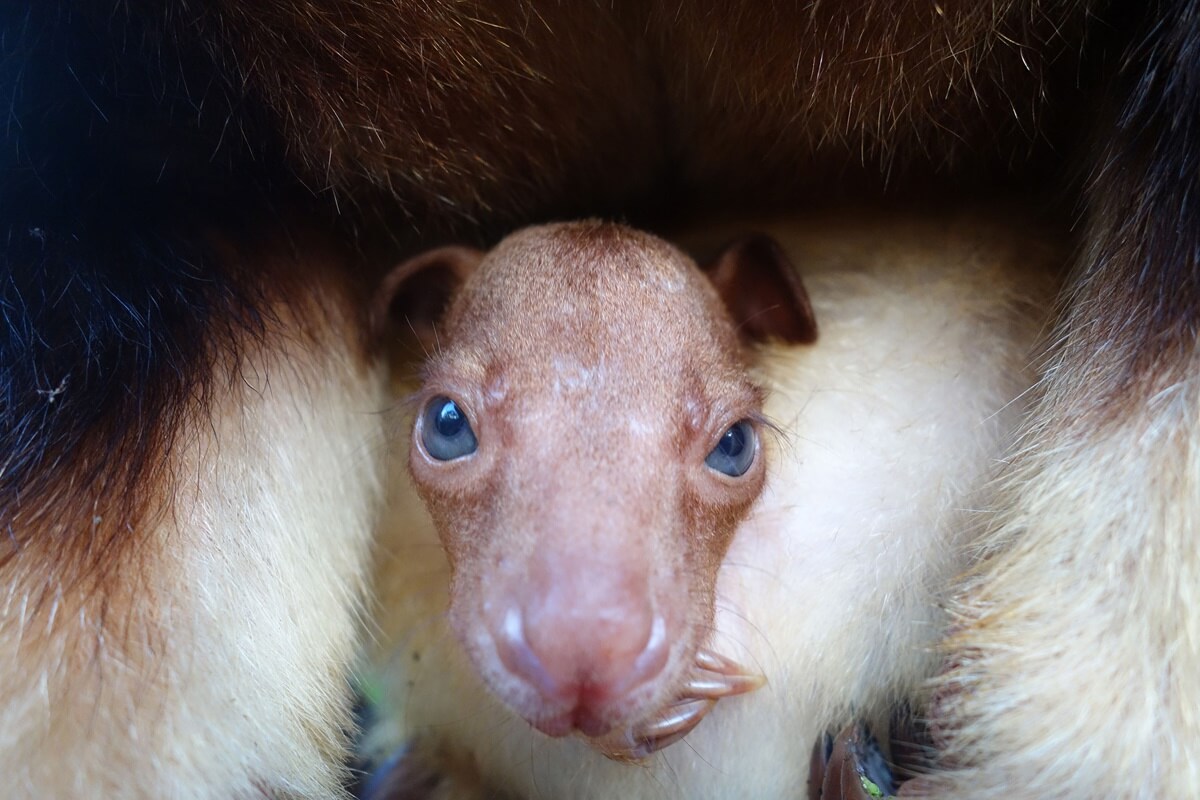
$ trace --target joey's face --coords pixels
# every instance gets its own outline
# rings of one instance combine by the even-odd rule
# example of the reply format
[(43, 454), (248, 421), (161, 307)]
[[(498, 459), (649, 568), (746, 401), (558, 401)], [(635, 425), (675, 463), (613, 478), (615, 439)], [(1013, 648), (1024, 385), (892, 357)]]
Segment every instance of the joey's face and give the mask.
[(506, 239), (467, 277), (437, 333), (441, 349), (427, 366), (412, 432), (410, 467), (419, 490), (431, 510), (452, 566), (451, 623), (487, 684), (500, 698), (545, 733), (601, 736), (650, 716), (681, 691), (711, 622), (717, 571), (737, 527), (762, 489), (765, 472), (760, 419), (762, 393), (747, 377), (734, 327), (709, 280), (681, 254), (658, 240), (615, 225), (579, 223), (532, 229)]

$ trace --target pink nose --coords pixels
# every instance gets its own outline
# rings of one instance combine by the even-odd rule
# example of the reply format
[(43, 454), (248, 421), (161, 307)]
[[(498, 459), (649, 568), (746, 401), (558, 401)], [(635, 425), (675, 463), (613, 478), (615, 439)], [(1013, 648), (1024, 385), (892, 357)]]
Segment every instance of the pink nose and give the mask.
[(557, 586), (548, 591), (512, 601), (490, 627), (501, 663), (513, 674), (536, 689), (548, 709), (557, 709), (556, 713), (537, 719), (535, 723), (550, 735), (564, 735), (576, 729), (590, 736), (602, 735), (612, 727), (616, 707), (635, 689), (662, 672), (669, 651), (665, 619), (654, 612), (649, 600), (635, 601), (627, 595), (609, 596), (604, 604), (590, 603), (589, 593), (570, 586)]

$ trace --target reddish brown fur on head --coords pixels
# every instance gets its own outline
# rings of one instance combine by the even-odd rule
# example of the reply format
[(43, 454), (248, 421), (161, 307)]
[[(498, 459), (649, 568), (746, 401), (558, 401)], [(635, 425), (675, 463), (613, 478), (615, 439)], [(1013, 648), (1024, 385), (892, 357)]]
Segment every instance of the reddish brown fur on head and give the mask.
[[(380, 296), (437, 350), (425, 366), (409, 467), (436, 524), (452, 566), (451, 623), (490, 688), (535, 726), (555, 736), (577, 730), (594, 737), (652, 714), (678, 691), (711, 624), (717, 571), (736, 529), (764, 485), (764, 459), (756, 438), (763, 393), (747, 376), (737, 329), (716, 287), (753, 281), (757, 289), (730, 307), (751, 334), (811, 341), (816, 333), (804, 291), (777, 250), (764, 249), (761, 239), (746, 240), (725, 252), (710, 281), (686, 256), (660, 240), (614, 224), (584, 222), (531, 228), (514, 234), (486, 255), (462, 248), (442, 248), (398, 267)], [(755, 456), (742, 475), (724, 475), (705, 462), (726, 433), (743, 421)], [(467, 419), (474, 448), (447, 459), (446, 441), (466, 442), (461, 431), (447, 440), (437, 419), (449, 399)], [(438, 288), (453, 296), (439, 321)], [(726, 279), (741, 269), (750, 278)]]

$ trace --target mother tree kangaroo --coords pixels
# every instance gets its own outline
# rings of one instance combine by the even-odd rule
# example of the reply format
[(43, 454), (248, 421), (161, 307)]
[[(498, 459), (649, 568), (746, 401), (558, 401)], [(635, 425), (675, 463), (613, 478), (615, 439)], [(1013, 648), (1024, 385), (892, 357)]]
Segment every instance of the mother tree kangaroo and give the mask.
[(941, 753), (931, 795), (1150, 796), (1200, 784), (1200, 557), (1191, 538), (1198, 486), (1196, 357), (1200, 87), (1200, 2), (813, 2), (571, 3), (344, 0), (203, 1), (30, 0), (0, 10), (0, 85), (5, 108), (0, 213), (0, 771), (15, 796), (337, 796), (350, 721), (347, 672), (357, 645), (371, 528), (381, 492), (383, 383), (364, 312), (377, 278), (406, 255), (452, 237), (487, 244), (519, 224), (574, 215), (619, 216), (653, 226), (674, 215), (847, 202), (933, 208), (967, 199), (1034, 204), (1069, 225), (1075, 257), (1039, 396), (1008, 474), (1006, 500), (959, 591), (931, 721)]

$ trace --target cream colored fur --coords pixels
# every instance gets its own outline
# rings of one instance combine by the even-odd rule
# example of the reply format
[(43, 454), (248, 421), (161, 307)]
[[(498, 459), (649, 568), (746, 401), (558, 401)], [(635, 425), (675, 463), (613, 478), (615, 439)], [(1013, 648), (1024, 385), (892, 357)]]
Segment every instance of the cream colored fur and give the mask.
[(309, 336), (281, 309), (282, 322), (244, 356), (240, 373), (209, 415), (190, 420), (172, 458), (174, 504), (159, 517), (136, 566), (124, 565), (107, 598), (60, 589), (57, 613), (30, 626), (29, 587), (13, 587), (0, 601), (0, 673), (7, 677), (0, 696), (0, 796), (7, 798), (258, 798), (269, 792), (301, 797), (339, 796), (348, 712), (347, 670), (357, 645), (367, 547), (380, 496), (381, 373), (363, 366), (347, 345), (354, 327), (333, 311), (333, 324)]
[(963, 724), (944, 758), (954, 772), (933, 783), (938, 797), (997, 796), (1016, 798), (1151, 798), (1200, 796), (1200, 621), (1200, 559), (1197, 555), (1200, 499), (1200, 396), (1195, 377), (1166, 380), (1148, 400), (1138, 401), (1133, 391), (1119, 421), (1066, 431), (1036, 424), (1071, 400), (1064, 386), (1082, 389), (1079, 375), (1057, 374), (1059, 396), (1048, 396), (1025, 437), (1031, 449), (1020, 458), (1001, 500), (1007, 512), (980, 544), (994, 553), (967, 582), (960, 604), (960, 634), (949, 641), (960, 668), (946, 680), (942, 703)]
[[(406, 478), (407, 422), (395, 421), (389, 508), (381, 533), (379, 641), (367, 674), (383, 690), (385, 718), (367, 740), (377, 754), (413, 741), (457, 773), (475, 773), (487, 785), (529, 798), (796, 798), (803, 795), (811, 748), (826, 726), (887, 708), (898, 697), (913, 693), (935, 667), (934, 644), (942, 627), (938, 595), (966, 560), (970, 535), (986, 522), (984, 484), (1009, 446), (1033, 377), (1030, 366), (1052, 287), (1047, 274), (1060, 255), (1017, 230), (957, 219), (917, 223), (903, 220), (845, 223), (833, 220), (765, 226), (790, 252), (812, 297), (822, 337), (813, 347), (769, 347), (759, 353), (760, 376), (770, 392), (766, 411), (784, 433), (769, 444), (769, 483), (753, 514), (737, 535), (719, 578), (715, 649), (763, 672), (769, 684), (752, 694), (722, 701), (688, 738), (635, 767), (609, 762), (578, 739), (552, 740), (537, 733), (486, 693), (446, 627), (447, 569), (438, 541)], [(732, 227), (694, 237), (712, 244), (747, 229)], [(465, 783), (443, 788), (447, 797), (467, 796)]]

